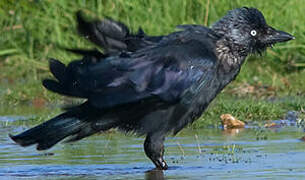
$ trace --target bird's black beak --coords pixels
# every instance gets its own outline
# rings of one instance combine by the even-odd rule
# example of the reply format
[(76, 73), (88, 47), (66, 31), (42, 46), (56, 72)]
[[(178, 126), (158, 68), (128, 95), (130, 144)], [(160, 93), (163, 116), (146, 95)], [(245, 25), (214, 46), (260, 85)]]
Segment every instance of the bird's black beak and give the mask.
[(276, 30), (270, 27), (268, 30), (268, 34), (266, 38), (265, 36), (265, 43), (268, 44), (274, 44), (279, 42), (283, 42), (295, 39), (295, 37), (291, 35), (290, 34), (283, 31)]

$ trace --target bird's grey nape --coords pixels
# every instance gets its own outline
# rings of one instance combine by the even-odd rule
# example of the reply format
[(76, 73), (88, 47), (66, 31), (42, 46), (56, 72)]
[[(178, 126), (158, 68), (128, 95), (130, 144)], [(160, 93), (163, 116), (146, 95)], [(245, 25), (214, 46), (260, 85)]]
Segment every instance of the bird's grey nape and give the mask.
[(254, 8), (242, 7), (244, 8), (239, 8), (232, 10), (228, 11), (227, 14), (218, 21), (212, 25), (212, 29), (217, 33), (224, 36), (226, 35), (230, 35), (230, 31), (235, 31), (245, 25), (252, 26), (261, 27), (266, 25), (266, 23), (265, 19), (263, 15), (260, 11), (255, 8)]
[(240, 55), (245, 56), (251, 53), (259, 52), (259, 53), (263, 52), (266, 48), (265, 46), (256, 44), (253, 40), (250, 34), (251, 30), (263, 28), (267, 26), (265, 19), (263, 15), (258, 9), (252, 8), (242, 7), (244, 8), (238, 8), (230, 11), (222, 18), (214, 24), (212, 26), (212, 30), (219, 35), (231, 42), (230, 45), (234, 51), (239, 51)]

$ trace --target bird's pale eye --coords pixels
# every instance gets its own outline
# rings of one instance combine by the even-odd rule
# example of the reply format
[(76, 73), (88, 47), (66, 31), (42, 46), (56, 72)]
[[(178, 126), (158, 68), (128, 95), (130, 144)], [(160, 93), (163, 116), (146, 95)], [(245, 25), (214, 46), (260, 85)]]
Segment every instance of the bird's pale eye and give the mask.
[(256, 36), (257, 33), (256, 30), (251, 30), (250, 34), (253, 36)]

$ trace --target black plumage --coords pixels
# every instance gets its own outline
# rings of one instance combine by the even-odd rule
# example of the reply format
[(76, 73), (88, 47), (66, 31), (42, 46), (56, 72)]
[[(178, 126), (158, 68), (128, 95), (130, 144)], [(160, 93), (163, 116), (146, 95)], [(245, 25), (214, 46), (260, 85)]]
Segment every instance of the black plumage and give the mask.
[(136, 34), (131, 33), (127, 26), (120, 22), (113, 20), (110, 18), (106, 18), (102, 21), (98, 21), (89, 22), (83, 17), (81, 12), (77, 12), (77, 17), (78, 27), (77, 27), (79, 34), (85, 37), (92, 42), (98, 46), (103, 48), (104, 52), (108, 54), (111, 53), (116, 53), (122, 51), (126, 51), (133, 52), (140, 49), (157, 43), (161, 40), (163, 36), (147, 36), (141, 28), (139, 28)]
[(111, 128), (118, 128), (124, 131), (131, 131), (141, 135), (147, 135), (144, 145), (145, 153), (159, 169), (168, 169), (163, 157), (165, 136), (171, 133), (175, 134), (188, 124), (200, 117), (209, 104), (224, 87), (236, 77), (247, 55), (251, 53), (261, 52), (274, 43), (286, 41), (294, 38), (286, 32), (278, 31), (267, 25), (262, 14), (257, 9), (244, 7), (232, 10), (224, 17), (209, 28), (198, 25), (183, 25), (177, 26), (180, 30), (165, 36), (148, 36), (141, 30), (136, 34), (132, 34), (124, 24), (110, 19), (91, 22), (84, 20), (80, 14), (77, 15), (79, 32), (91, 41), (105, 50), (104, 54), (99, 52), (74, 50), (74, 52), (86, 55), (82, 60), (74, 61), (67, 66), (56, 60), (50, 60), (50, 69), (55, 78), (44, 80), (43, 85), (48, 89), (59, 94), (88, 99), (84, 104), (70, 108), (64, 113), (44, 123), (11, 138), (19, 144), (23, 146), (38, 144), (37, 149), (41, 150), (49, 148), (64, 138), (69, 137), (68, 141), (75, 141), (101, 131), (105, 131)]

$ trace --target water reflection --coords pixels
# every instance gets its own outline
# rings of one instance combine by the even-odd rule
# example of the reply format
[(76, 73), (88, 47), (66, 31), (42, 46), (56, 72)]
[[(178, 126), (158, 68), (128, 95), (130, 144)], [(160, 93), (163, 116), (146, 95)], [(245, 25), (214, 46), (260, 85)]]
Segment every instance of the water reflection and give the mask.
[(148, 180), (164, 180), (164, 172), (161, 170), (154, 169), (152, 170), (146, 171), (145, 174), (145, 179)]
[(154, 170), (154, 166), (151, 162), (145, 155), (143, 148), (144, 137), (127, 136), (120, 133), (108, 133), (94, 136), (72, 144), (59, 144), (53, 148), (45, 152), (36, 151), (35, 147), (23, 148), (16, 145), (7, 136), (8, 133), (14, 133), (22, 131), (25, 127), (21, 126), (0, 126), (0, 178), (9, 177), (13, 179), (18, 177), (44, 179), (45, 175), (50, 179), (154, 179), (158, 180), (169, 179), (200, 179), (203, 177), (230, 178), (243, 179), (258, 174), (263, 178), (274, 177), (282, 177), (282, 175), (289, 175), (298, 178), (304, 178), (305, 170), (305, 143), (298, 139), (305, 135), (302, 128), (291, 127), (281, 128), (276, 131), (269, 129), (263, 131), (254, 128), (250, 129), (245, 129), (233, 132), (225, 132), (219, 129), (204, 129), (196, 130), (186, 129), (176, 136), (167, 138), (166, 147), (165, 158), (170, 168), (166, 171)]

